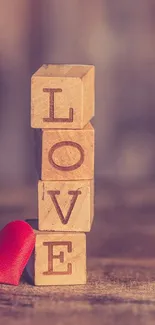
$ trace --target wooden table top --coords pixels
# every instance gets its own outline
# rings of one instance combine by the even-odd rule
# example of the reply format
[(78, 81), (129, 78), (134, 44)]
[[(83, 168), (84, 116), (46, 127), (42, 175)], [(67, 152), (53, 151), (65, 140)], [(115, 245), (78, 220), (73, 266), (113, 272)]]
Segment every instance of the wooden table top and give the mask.
[[(24, 276), (19, 286), (14, 286), (0, 285), (0, 325), (9, 325), (50, 324), (75, 325), (80, 323), (85, 325), (98, 324), (141, 325), (154, 324), (155, 320), (155, 203), (155, 182), (150, 182), (138, 184), (121, 186), (117, 184), (110, 184), (105, 181), (103, 182), (98, 182), (96, 190), (96, 208), (95, 218), (92, 230), (87, 236), (87, 262), (88, 276), (87, 285), (77, 286), (62, 286), (36, 287), (29, 284)], [(36, 189), (29, 187), (11, 189), (1, 189), (0, 194), (0, 224), (1, 228), (11, 220), (37, 217), (37, 204)]]

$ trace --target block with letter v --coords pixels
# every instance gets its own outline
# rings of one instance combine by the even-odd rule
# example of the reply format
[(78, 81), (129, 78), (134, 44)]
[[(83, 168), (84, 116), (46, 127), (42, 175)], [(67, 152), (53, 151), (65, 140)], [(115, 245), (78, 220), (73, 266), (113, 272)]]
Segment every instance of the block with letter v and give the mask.
[(38, 210), (39, 226), (39, 230), (64, 231), (81, 231), (86, 232), (90, 231), (93, 219), (94, 213), (93, 208), (94, 210), (94, 185), (93, 180), (83, 180), (79, 181), (38, 181)]

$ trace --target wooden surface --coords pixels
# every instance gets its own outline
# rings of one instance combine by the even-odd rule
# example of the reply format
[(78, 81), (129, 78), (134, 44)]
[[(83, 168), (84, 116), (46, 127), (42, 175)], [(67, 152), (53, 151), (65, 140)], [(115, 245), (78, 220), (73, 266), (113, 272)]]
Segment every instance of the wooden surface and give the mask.
[(94, 129), (90, 122), (81, 130), (62, 130), (50, 129), (42, 131), (42, 155), (41, 180), (73, 180), (90, 179), (94, 178)]
[[(88, 273), (87, 285), (77, 286), (69, 286), (35, 287), (27, 283), (24, 278), (19, 287), (0, 285), (0, 324), (16, 325), (21, 324), (25, 325), (30, 324), (37, 325), (60, 324), (83, 324), (88, 325), (95, 324), (116, 325), (139, 325), (154, 324), (155, 312), (155, 183), (153, 180), (132, 184), (126, 184), (112, 183), (105, 181), (97, 180), (96, 184), (95, 215), (93, 227), (91, 232), (87, 234), (87, 245), (88, 259), (87, 263)], [(15, 219), (24, 219), (36, 216), (37, 206), (37, 185), (36, 188), (10, 188), (5, 190), (1, 190), (0, 201), (0, 205), (1, 217), (0, 222), (2, 228), (8, 221)]]
[(94, 115), (94, 66), (90, 65), (44, 65), (32, 76), (31, 83), (31, 126), (34, 128), (40, 128), (77, 129), (77, 128), (81, 129), (91, 120)]
[(1, 325), (9, 324), (14, 325), (20, 324), (25, 325), (29, 324), (40, 325), (60, 324), (64, 325), (77, 324), (90, 325), (99, 324), (109, 325), (113, 324), (128, 325), (142, 325), (146, 324), (153, 325), (155, 314), (155, 260), (150, 261), (140, 260), (138, 261), (113, 259), (93, 258), (88, 260), (88, 280), (87, 285), (77, 286), (71, 286), (39, 287), (35, 287), (22, 281), (19, 287), (9, 287), (5, 285), (0, 285), (0, 301)]
[(77, 231), (86, 232), (90, 231), (94, 214), (94, 181), (92, 180), (78, 181), (38, 181), (38, 222), (39, 230), (70, 231)]

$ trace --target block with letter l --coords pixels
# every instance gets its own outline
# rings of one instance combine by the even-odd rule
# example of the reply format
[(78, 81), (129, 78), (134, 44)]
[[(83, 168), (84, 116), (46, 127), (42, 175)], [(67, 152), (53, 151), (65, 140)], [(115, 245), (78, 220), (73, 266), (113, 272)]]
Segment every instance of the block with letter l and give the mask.
[(31, 78), (31, 126), (34, 128), (47, 128), (70, 129), (82, 129), (91, 119), (94, 115), (94, 71), (95, 69), (93, 65), (48, 65), (44, 64)]
[(75, 180), (94, 179), (94, 130), (90, 122), (83, 129), (73, 130), (51, 129), (35, 130), (36, 134), (36, 147), (37, 157), (36, 162), (38, 165), (39, 179), (44, 180)]
[[(28, 263), (26, 268), (27, 272), (33, 281), (34, 285), (63, 285), (86, 284), (86, 237), (84, 233), (50, 232), (46, 232), (35, 230), (36, 236), (35, 251)], [(30, 220), (29, 223), (32, 224)]]

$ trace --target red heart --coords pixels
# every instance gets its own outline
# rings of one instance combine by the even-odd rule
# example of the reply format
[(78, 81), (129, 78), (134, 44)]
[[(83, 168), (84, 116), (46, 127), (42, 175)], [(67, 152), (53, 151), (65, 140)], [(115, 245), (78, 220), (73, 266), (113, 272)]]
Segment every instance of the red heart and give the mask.
[(18, 285), (22, 273), (29, 259), (34, 248), (35, 242), (35, 235), (33, 230), (31, 226), (24, 221), (18, 220), (9, 223), (1, 230), (0, 235), (0, 283), (5, 283), (14, 285)]

